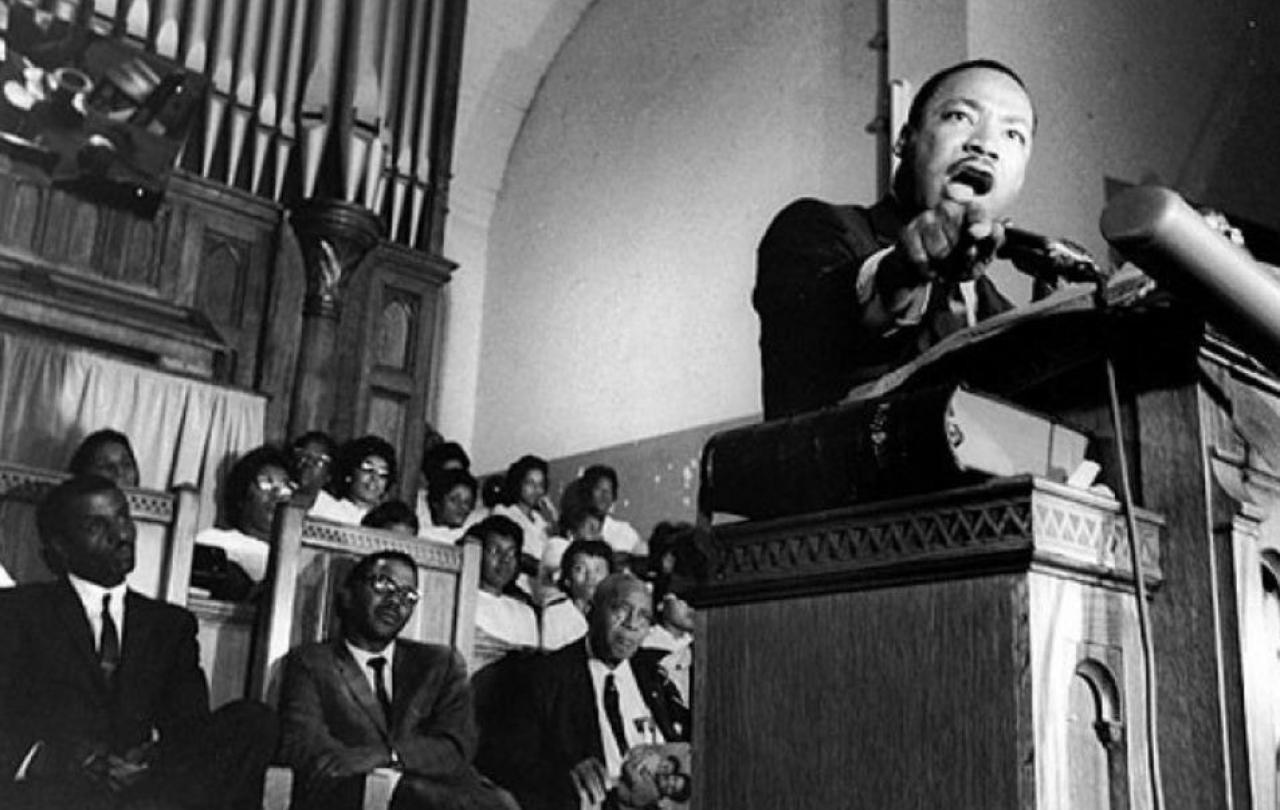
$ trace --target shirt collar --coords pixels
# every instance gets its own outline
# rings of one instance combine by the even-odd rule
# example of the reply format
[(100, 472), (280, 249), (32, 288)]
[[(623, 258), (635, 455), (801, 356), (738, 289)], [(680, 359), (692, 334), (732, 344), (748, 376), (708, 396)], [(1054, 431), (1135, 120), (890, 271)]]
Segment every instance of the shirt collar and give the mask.
[[(368, 661), (376, 657), (384, 657), (389, 663), (394, 660), (395, 646), (396, 643), (394, 639), (382, 650), (377, 652), (373, 652), (356, 647), (348, 641), (344, 640), (345, 645), (363, 673), (368, 667)], [(386, 674), (390, 674), (389, 669)]]
[(594, 681), (598, 684), (603, 682), (604, 678), (611, 674), (615, 676), (615, 680), (626, 677), (631, 675), (631, 669), (629, 660), (624, 660), (613, 668), (598, 658), (593, 656), (589, 658), (588, 665)]
[(598, 676), (598, 680), (603, 680), (604, 675), (611, 673), (618, 674), (625, 672), (629, 674), (631, 671), (629, 659), (625, 659), (612, 667), (601, 659), (593, 652), (589, 633), (583, 638), (587, 648), (589, 669), (594, 676)]
[(112, 603), (113, 608), (118, 605), (123, 607), (125, 595), (127, 591), (127, 583), (122, 582), (116, 586), (109, 588), (89, 581), (67, 571), (68, 581), (83, 605), (87, 614), (96, 615), (101, 612), (104, 595), (108, 594), (112, 596)]

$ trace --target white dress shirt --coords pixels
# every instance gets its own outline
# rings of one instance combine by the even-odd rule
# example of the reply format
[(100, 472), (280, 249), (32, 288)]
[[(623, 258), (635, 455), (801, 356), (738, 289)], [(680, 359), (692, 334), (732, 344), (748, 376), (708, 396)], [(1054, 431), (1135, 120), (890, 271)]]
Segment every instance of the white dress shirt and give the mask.
[(640, 554), (646, 551), (638, 534), (630, 523), (615, 518), (611, 515), (606, 515), (601, 527), (601, 538), (616, 551), (631, 554)]
[(385, 685), (389, 699), (394, 699), (393, 666), (395, 647), (395, 642), (393, 639), (381, 652), (371, 652), (357, 647), (348, 642), (344, 642), (346, 646), (369, 685), (376, 698), (377, 691), (374, 669), (368, 665), (369, 660), (378, 657), (385, 658), (387, 662), (383, 669)]
[(195, 544), (221, 548), (225, 551), (228, 560), (239, 565), (255, 584), (262, 582), (266, 573), (270, 548), (269, 543), (236, 529), (225, 529), (210, 527), (199, 532), (194, 539)]
[(307, 514), (308, 518), (317, 518), (343, 524), (359, 526), (363, 518), (370, 508), (346, 498), (336, 499), (321, 491)]
[(476, 629), (505, 644), (515, 647), (536, 649), (539, 645), (539, 631), (536, 614), (531, 606), (516, 598), (508, 595), (494, 595), (482, 589), (477, 592), (475, 619)]
[(553, 651), (579, 640), (586, 635), (588, 628), (587, 619), (571, 599), (565, 597), (558, 601), (550, 603), (543, 609), (541, 635), (543, 650)]
[(612, 674), (619, 694), (619, 709), (628, 746), (633, 747), (639, 744), (665, 742), (644, 701), (629, 661), (623, 661), (611, 670), (604, 662), (593, 656), (587, 661), (594, 689), (598, 723), (605, 756), (605, 766), (610, 778), (615, 781), (620, 777), (624, 758), (620, 751), (606, 714), (604, 702), (604, 687), (606, 675)]
[(111, 593), (110, 613), (115, 623), (121, 651), (124, 649), (125, 615), (125, 596), (128, 586), (123, 582), (112, 588), (107, 588), (83, 579), (73, 574), (67, 573), (68, 580), (80, 600), (91, 628), (96, 651), (100, 645), (102, 629), (102, 609), (103, 595)]
[(523, 535), (522, 553), (536, 558), (541, 559), (549, 534), (549, 527), (546, 521), (540, 513), (534, 511), (531, 517), (527, 516), (518, 504), (500, 505), (494, 508), (493, 514), (508, 517), (521, 528)]

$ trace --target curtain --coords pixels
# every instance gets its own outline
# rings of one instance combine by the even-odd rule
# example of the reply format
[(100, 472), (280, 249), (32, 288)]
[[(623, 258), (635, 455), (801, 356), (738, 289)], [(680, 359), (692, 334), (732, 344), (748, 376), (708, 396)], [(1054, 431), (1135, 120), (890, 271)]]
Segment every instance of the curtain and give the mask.
[(188, 482), (200, 490), (198, 528), (213, 525), (217, 514), (216, 489), (221, 475), (239, 455), (263, 442), (266, 399), (263, 395), (191, 378), (34, 337), (0, 332), (0, 459), (43, 469), (65, 470), (75, 448), (86, 435), (100, 428), (115, 428), (129, 437), (137, 457), (141, 488), (160, 490)]

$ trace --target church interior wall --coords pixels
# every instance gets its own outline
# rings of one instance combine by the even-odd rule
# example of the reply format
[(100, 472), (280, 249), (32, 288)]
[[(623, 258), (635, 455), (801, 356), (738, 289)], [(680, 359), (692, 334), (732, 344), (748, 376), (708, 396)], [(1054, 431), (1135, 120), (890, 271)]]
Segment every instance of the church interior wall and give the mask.
[[(953, 2), (776, 2), (634, 3), (599, 0), (567, 11), (558, 3), (543, 28), (573, 24), (566, 38), (541, 76), (519, 79), (534, 90), (523, 114), (495, 188), (480, 261), (454, 277), (450, 337), (456, 369), (474, 368), (475, 393), (452, 386), (447, 347), (441, 421), (469, 437), (479, 470), (498, 469), (523, 451), (568, 460), (608, 454), (620, 467), (662, 450), (667, 438), (756, 417), (759, 411), (758, 327), (750, 302), (756, 244), (775, 211), (799, 195), (848, 202), (874, 200), (883, 179), (884, 143), (874, 131), (884, 73), (918, 85), (936, 67), (971, 55), (1001, 58), (1024, 74), (1042, 120), (1018, 222), (1030, 229), (1066, 236), (1106, 256), (1097, 225), (1108, 178), (1132, 182), (1155, 179), (1254, 220), (1276, 219), (1275, 202), (1254, 191), (1249, 171), (1224, 177), (1223, 167), (1242, 162), (1228, 147), (1246, 121), (1242, 113), (1276, 60), (1247, 47), (1257, 31), (1275, 30), (1274, 14), (1255, 3), (1207, 4), (1179, 0), (1156, 16), (1145, 3)], [(1018, 300), (1029, 296), (1029, 282), (998, 266), (995, 279)], [(886, 23), (890, 34), (886, 72), (871, 40)], [(674, 493), (631, 489), (634, 501), (676, 502)], [(492, 117), (510, 129), (511, 108)], [(459, 176), (467, 158), (459, 145)]]

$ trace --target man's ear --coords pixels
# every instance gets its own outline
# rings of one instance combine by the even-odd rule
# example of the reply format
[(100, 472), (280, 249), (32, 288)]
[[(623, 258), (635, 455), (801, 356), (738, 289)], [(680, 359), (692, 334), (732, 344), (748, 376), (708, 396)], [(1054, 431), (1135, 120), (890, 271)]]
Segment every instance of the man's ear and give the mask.
[(892, 149), (894, 156), (903, 159), (905, 154), (908, 150), (914, 138), (915, 133), (910, 124), (904, 124), (900, 130), (894, 143)]
[(60, 537), (55, 536), (41, 543), (40, 550), (40, 555), (47, 568), (54, 574), (59, 576), (67, 571), (66, 556)]

